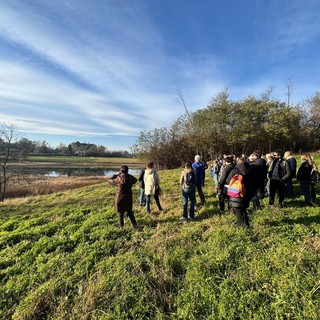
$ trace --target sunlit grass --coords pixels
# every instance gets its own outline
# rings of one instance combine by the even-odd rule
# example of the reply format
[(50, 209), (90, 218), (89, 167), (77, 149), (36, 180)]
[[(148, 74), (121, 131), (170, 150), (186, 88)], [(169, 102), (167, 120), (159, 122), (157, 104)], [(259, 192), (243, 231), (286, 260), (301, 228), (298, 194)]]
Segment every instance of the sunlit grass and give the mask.
[[(139, 188), (136, 184), (133, 190), (135, 216), (140, 226), (139, 230), (134, 229), (126, 217), (124, 230), (118, 229), (114, 206), (115, 188), (105, 183), (84, 187), (79, 189), (60, 191), (52, 194), (8, 200), (0, 204), (0, 319), (221, 319), (319, 319), (320, 301), (320, 215), (319, 208), (303, 207), (303, 196), (286, 200), (284, 209), (267, 206), (267, 199), (263, 199), (263, 209), (256, 211), (250, 210), (251, 229), (236, 228), (233, 213), (219, 217), (216, 198), (213, 193), (212, 181), (208, 176), (204, 189), (208, 204), (197, 208), (195, 222), (182, 224), (178, 221), (182, 213), (182, 201), (181, 190), (178, 184), (181, 169), (160, 171), (161, 185), (164, 191), (161, 201), (164, 210), (158, 213), (152, 200), (153, 214), (146, 214), (145, 208), (138, 206)], [(295, 185), (297, 195), (300, 189)]]

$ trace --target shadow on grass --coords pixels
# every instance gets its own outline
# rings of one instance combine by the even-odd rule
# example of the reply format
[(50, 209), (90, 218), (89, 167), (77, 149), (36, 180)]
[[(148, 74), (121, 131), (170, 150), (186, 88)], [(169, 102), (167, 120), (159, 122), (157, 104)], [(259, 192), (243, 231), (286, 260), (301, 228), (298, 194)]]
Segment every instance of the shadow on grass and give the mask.
[(294, 218), (285, 218), (279, 221), (274, 221), (269, 223), (271, 227), (272, 226), (277, 226), (285, 224), (293, 225), (296, 224), (302, 224), (308, 226), (312, 224), (320, 224), (320, 215), (316, 215), (318, 216), (310, 216)]

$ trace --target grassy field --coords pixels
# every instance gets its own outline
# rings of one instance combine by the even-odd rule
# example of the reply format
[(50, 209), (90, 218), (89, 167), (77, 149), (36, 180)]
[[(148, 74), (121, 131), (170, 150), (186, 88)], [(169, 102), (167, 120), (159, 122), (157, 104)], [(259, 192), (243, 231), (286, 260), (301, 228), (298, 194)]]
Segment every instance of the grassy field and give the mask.
[(207, 205), (197, 208), (195, 222), (182, 224), (178, 220), (182, 213), (182, 198), (178, 182), (180, 173), (179, 169), (159, 172), (164, 193), (161, 200), (164, 211), (150, 215), (138, 205), (138, 184), (134, 189), (134, 211), (141, 230), (133, 229), (127, 217), (124, 230), (117, 227), (117, 217), (113, 209), (115, 188), (105, 183), (47, 195), (8, 200), (0, 204), (0, 319), (172, 319), (319, 319), (320, 297), (320, 208), (303, 207), (303, 197), (286, 200), (284, 209), (267, 206), (267, 199), (263, 200), (264, 208), (250, 213), (251, 229), (236, 228), (233, 213), (219, 217), (216, 198), (213, 193), (212, 181), (208, 176), (204, 190), (207, 198)]

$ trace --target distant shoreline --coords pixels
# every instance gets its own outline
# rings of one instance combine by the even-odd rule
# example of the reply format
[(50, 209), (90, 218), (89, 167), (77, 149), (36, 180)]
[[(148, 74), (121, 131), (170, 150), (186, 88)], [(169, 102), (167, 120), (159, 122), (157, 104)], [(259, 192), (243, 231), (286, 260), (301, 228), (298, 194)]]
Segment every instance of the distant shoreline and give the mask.
[(39, 156), (38, 160), (36, 156), (32, 156), (31, 159), (10, 164), (11, 167), (22, 167), (45, 168), (93, 168), (91, 167), (100, 168), (112, 168), (117, 169), (121, 167), (122, 165), (126, 165), (130, 168), (134, 169), (138, 169), (144, 167), (144, 162), (138, 159), (134, 158), (107, 158), (71, 157), (63, 157), (65, 156), (58, 157), (46, 156), (48, 157)]

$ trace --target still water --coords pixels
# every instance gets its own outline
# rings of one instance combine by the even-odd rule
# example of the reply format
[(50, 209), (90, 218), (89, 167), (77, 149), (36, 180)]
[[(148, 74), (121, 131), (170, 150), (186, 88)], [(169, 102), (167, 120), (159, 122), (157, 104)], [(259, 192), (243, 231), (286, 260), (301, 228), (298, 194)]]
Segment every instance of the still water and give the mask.
[[(44, 176), (53, 177), (77, 177), (100, 176), (105, 176), (110, 177), (114, 174), (116, 174), (120, 171), (112, 168), (54, 168), (36, 168), (38, 169), (31, 168), (27, 168), (24, 170), (24, 174), (40, 175)], [(130, 170), (129, 168), (129, 174), (137, 176), (140, 172), (140, 170)]]

